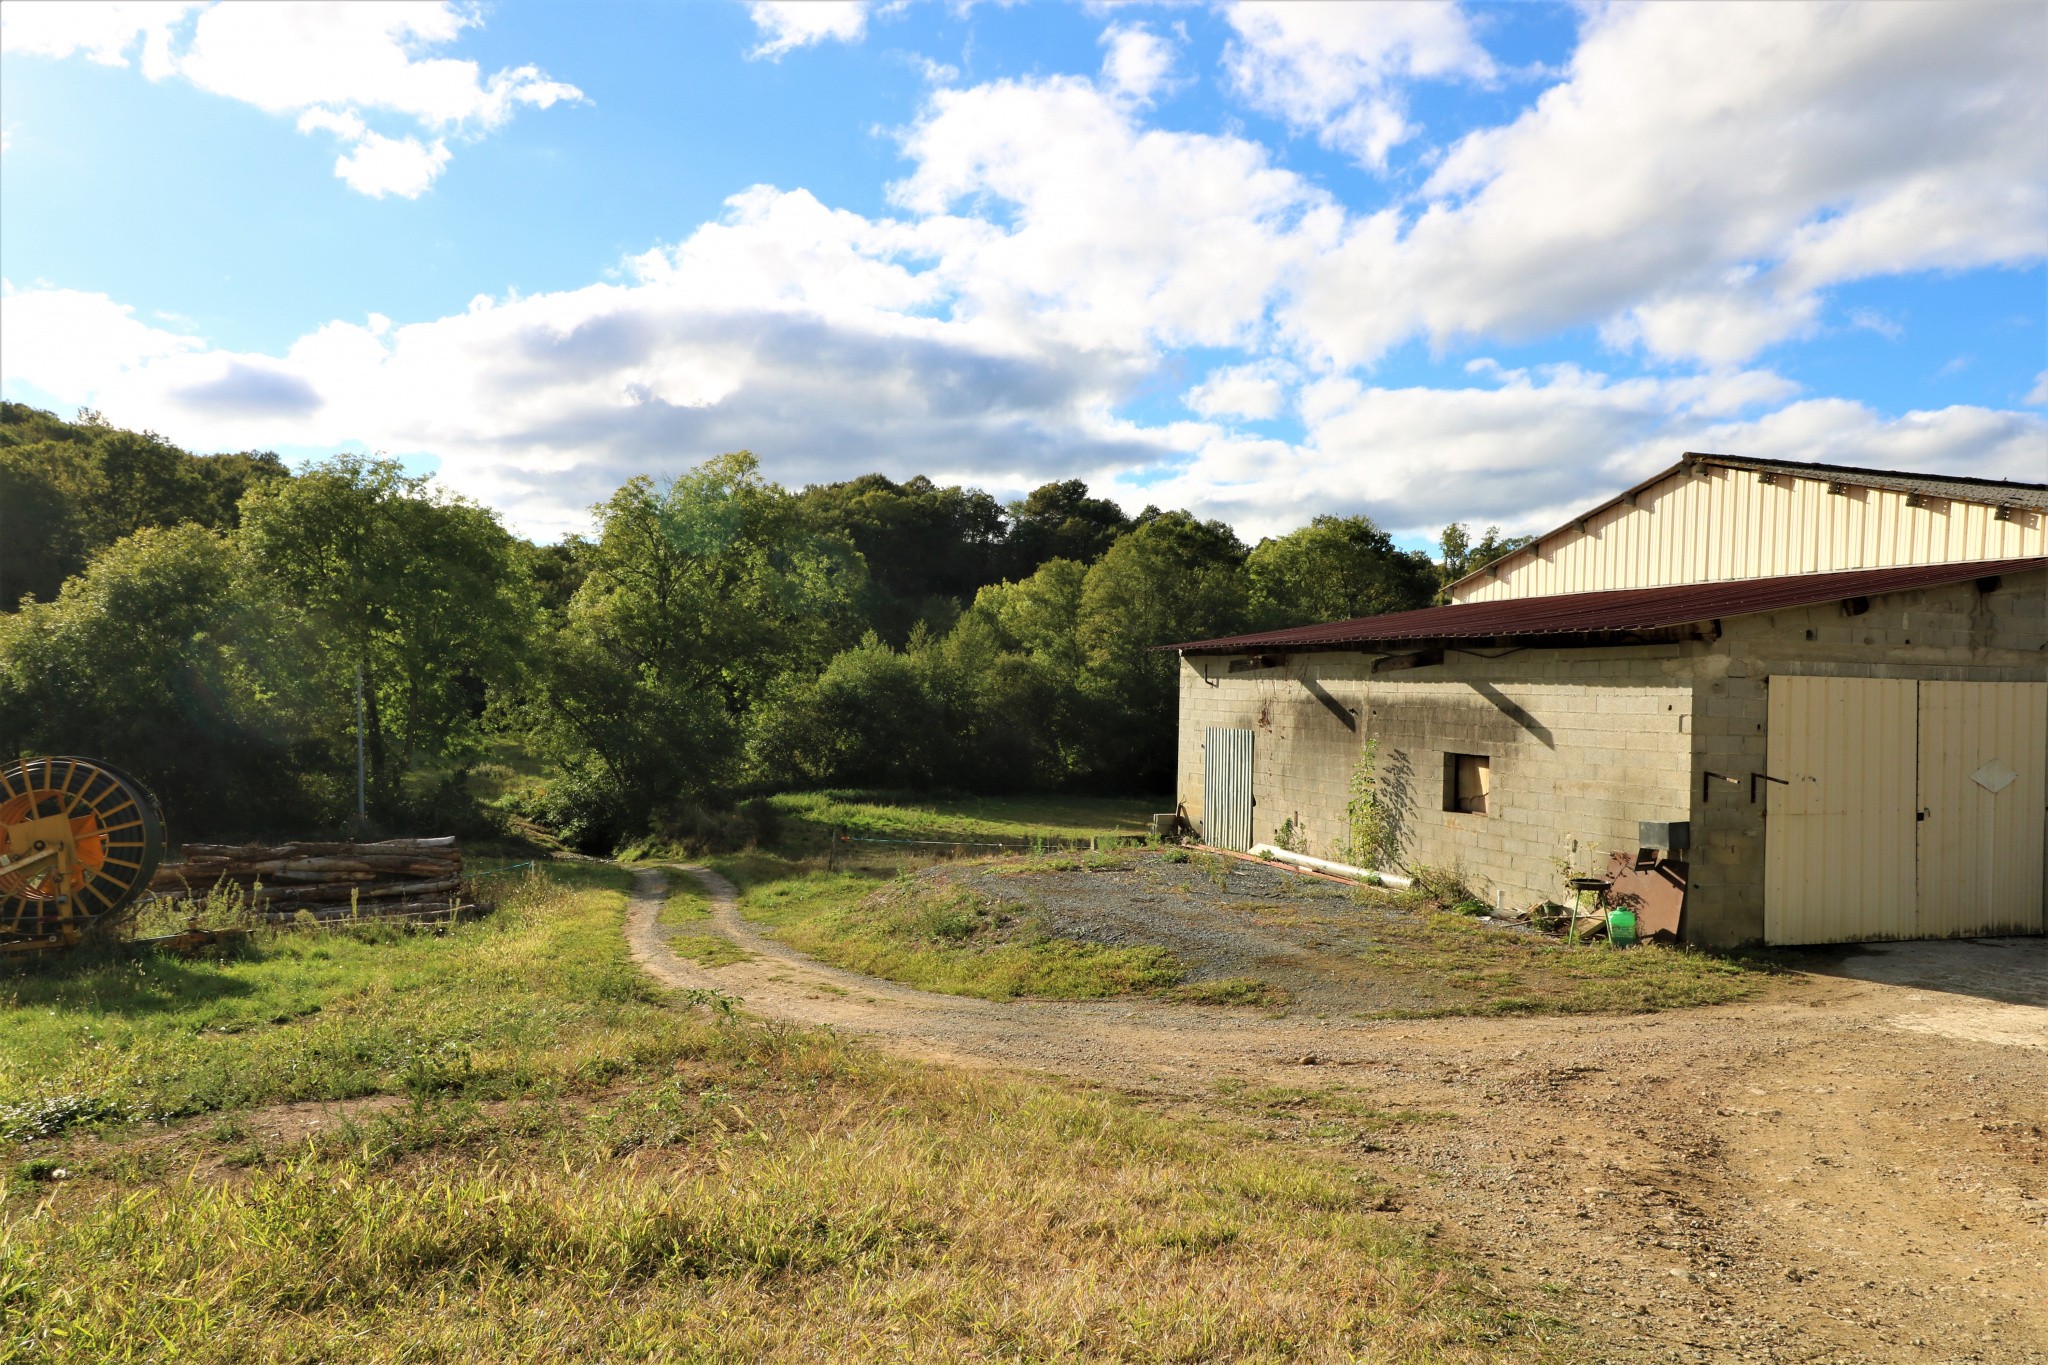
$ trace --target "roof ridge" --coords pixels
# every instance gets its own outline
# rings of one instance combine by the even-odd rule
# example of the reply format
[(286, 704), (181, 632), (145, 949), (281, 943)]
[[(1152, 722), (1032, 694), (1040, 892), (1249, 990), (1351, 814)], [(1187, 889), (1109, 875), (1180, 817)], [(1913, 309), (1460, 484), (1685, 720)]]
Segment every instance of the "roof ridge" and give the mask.
[(1701, 462), (1723, 464), (1735, 467), (1762, 467), (1814, 471), (1858, 477), (1897, 479), (1933, 483), (1957, 483), (1990, 488), (2007, 488), (2048, 492), (2048, 484), (1965, 475), (1883, 469), (1869, 467), (1775, 458), (1686, 451), (1680, 462)]

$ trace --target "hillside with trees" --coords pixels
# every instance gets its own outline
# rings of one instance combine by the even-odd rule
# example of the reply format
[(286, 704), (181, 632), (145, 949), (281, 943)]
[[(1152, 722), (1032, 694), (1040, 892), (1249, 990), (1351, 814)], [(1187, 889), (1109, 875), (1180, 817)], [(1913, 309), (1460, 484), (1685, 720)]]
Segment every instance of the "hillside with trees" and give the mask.
[(523, 809), (584, 849), (602, 851), (756, 792), (836, 786), (993, 791), (1160, 791), (1170, 784), (1176, 662), (1160, 643), (1427, 606), (1452, 571), (1470, 571), (1518, 542), (1449, 527), (1444, 565), (1400, 547), (1365, 517), (1320, 516), (1298, 531), (1249, 546), (1225, 523), (1150, 507), (1132, 518), (1076, 480), (1048, 484), (1006, 506), (985, 491), (872, 475), (790, 491), (766, 479), (745, 451), (705, 461), (670, 482), (635, 477), (595, 508), (593, 534), (542, 546), (508, 533), (496, 514), (386, 460), (345, 454), (292, 472), (271, 453), (193, 455), (156, 436), (7, 403), (0, 414), (0, 729), (9, 753), (87, 752), (129, 769), (152, 786), (189, 836), (344, 829), (354, 813), (359, 681), (370, 823), (388, 829), (482, 821), (466, 775), (495, 747), (535, 756), (551, 774)]

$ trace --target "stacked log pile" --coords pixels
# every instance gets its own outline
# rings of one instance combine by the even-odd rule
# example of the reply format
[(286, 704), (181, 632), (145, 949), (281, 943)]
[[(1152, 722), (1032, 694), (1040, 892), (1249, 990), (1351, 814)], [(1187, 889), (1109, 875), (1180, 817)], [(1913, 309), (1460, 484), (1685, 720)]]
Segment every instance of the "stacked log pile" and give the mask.
[(185, 844), (182, 862), (160, 867), (150, 888), (166, 900), (203, 899), (219, 889), (234, 889), (256, 910), (272, 918), (290, 918), (305, 910), (322, 919), (355, 915), (381, 918), (445, 916), (478, 909), (465, 894), (462, 855), (453, 837), (389, 840), (371, 843), (299, 842), (274, 845)]

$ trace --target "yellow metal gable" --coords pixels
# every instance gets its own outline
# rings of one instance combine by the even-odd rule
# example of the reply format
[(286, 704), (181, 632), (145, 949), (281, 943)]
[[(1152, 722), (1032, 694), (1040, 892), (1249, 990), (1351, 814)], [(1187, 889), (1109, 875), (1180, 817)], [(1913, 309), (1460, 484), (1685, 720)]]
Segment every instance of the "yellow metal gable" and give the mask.
[(2040, 511), (1773, 472), (1701, 462), (1682, 465), (1627, 496), (1541, 538), (1535, 545), (1450, 588), (1453, 601), (1463, 603), (1823, 572), (2048, 555), (2048, 518)]

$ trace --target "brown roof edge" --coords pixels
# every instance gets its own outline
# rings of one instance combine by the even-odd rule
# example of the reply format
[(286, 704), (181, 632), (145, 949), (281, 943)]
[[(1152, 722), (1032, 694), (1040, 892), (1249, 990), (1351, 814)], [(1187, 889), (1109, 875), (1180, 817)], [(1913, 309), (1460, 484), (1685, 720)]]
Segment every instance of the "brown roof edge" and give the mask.
[(1520, 639), (1559, 642), (1571, 637), (1587, 644), (1600, 637), (1628, 643), (1627, 637), (1720, 619), (1984, 579), (2048, 568), (2048, 556), (1855, 570), (1466, 603), (1156, 647), (1201, 653), (1336, 649), (1434, 642)]
[[(1531, 555), (1548, 540), (1636, 496), (1668, 478), (1701, 465), (1756, 471), (1780, 470), (1817, 482), (1833, 479), (1906, 492), (1915, 491), (1911, 485), (1961, 485), (1984, 491), (1981, 497), (1965, 497), (1960, 500), (2037, 508), (2048, 502), (2048, 484), (1889, 470), (1706, 452), (1685, 451), (1680, 460), (1546, 532), (1537, 535), (1530, 544), (1461, 577), (1447, 586), (1448, 592), (1498, 570), (1520, 556)], [(1998, 489), (2029, 494), (2016, 500), (1997, 497)]]

